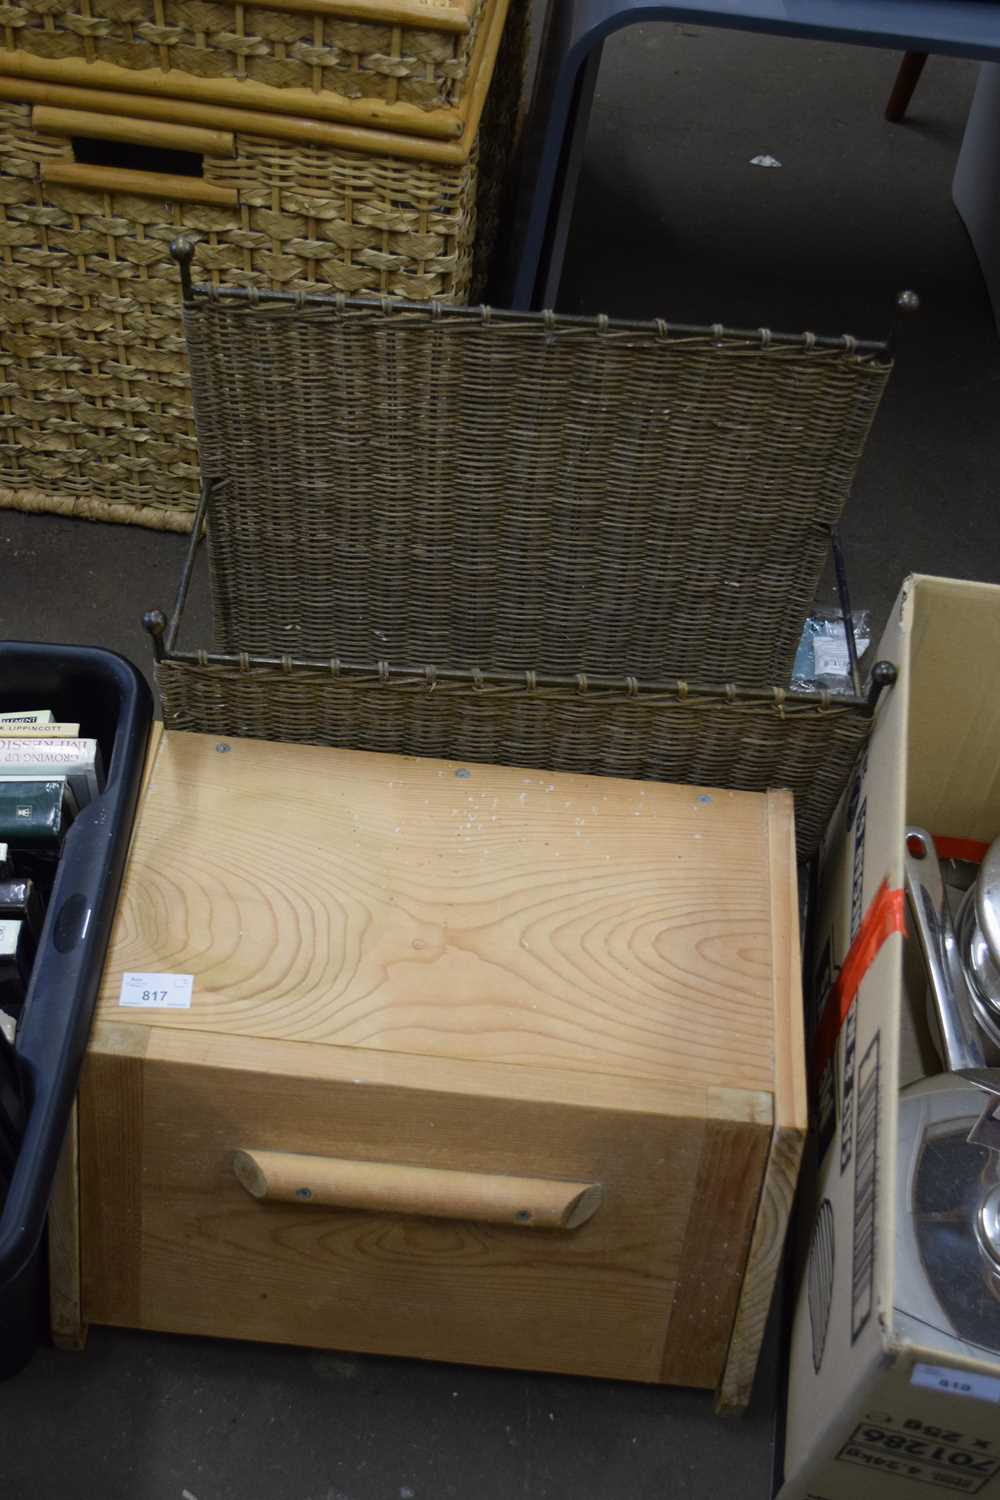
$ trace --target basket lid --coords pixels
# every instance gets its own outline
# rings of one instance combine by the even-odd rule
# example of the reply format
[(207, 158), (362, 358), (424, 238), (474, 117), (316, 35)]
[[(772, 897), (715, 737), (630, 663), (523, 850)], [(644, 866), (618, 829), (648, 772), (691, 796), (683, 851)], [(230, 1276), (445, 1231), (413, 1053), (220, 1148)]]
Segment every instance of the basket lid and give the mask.
[(225, 109), (251, 113), (259, 119), (259, 134), (282, 134), (276, 123), (283, 118), (346, 127), (355, 139), (341, 144), (363, 150), (373, 149), (362, 142), (368, 132), (379, 132), (378, 154), (393, 154), (393, 138), (427, 143), (429, 159), (466, 160), (471, 153), (494, 70), (510, 0), (249, 0), (248, 11), (278, 11), (372, 27), (390, 26), (400, 49), (421, 32), (455, 40), (457, 53), (453, 63), (461, 69), (462, 88), (448, 105), (426, 105), (401, 98), (351, 97), (330, 87), (281, 86), (255, 77), (207, 76), (180, 68), (129, 67), (99, 58), (37, 56), (26, 50), (0, 48), (0, 82), (27, 81), (24, 97), (31, 103), (32, 85), (78, 90), (86, 87), (97, 109), (101, 91), (135, 97), (137, 114), (143, 114), (143, 99), (172, 101), (187, 110)]

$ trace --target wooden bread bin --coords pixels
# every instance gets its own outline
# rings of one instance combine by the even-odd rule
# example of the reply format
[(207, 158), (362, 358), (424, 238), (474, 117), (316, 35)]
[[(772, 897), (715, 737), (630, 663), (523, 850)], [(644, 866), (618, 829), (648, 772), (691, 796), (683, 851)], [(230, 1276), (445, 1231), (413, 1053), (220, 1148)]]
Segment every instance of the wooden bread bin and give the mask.
[[(173, 733), (153, 749), (79, 1098), (79, 1317), (97, 1323), (718, 1388), (722, 1405), (746, 1403), (783, 1238), (806, 1123), (791, 797), (741, 793)], [(54, 1215), (53, 1283), (64, 1333), (75, 1301), (74, 1183), (69, 1152)], [(189, 1008), (156, 1008), (159, 975), (192, 975)], [(155, 1008), (120, 1004), (125, 974), (147, 975), (137, 988)]]

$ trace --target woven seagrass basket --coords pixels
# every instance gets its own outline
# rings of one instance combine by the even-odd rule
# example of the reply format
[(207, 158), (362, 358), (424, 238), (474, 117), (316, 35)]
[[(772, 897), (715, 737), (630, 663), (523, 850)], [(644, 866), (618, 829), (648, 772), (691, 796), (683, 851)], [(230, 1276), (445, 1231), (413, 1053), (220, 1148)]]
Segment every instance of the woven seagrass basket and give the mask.
[(446, 137), (461, 134), (465, 122), (462, 107), (478, 84), (494, 0), (272, 0), (272, 4), (241, 0), (25, 0), (4, 9), (0, 72), (52, 81), (285, 112)]
[[(130, 119), (119, 114), (71, 109), (81, 90), (54, 91), (55, 105), (0, 99), (0, 506), (187, 530), (199, 499), (197, 452), (176, 276), (167, 247), (181, 233), (198, 243), (200, 271), (214, 282), (299, 291), (333, 290), (453, 303), (465, 301), (488, 263), (510, 122), (519, 94), (526, 39), (523, 7), (507, 31), (475, 149), (466, 160), (456, 147), (237, 112), (254, 130), (217, 128), (210, 122), (230, 112), (196, 111), (197, 125)], [(183, 120), (192, 117), (183, 105), (159, 101)], [(365, 143), (360, 151), (336, 143), (341, 137)]]

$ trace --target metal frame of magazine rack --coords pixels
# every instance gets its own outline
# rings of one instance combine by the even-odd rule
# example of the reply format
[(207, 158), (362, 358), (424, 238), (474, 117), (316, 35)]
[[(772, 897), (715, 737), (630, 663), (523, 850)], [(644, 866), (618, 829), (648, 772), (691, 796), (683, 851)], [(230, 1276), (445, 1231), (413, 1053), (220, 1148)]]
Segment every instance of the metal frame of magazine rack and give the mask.
[[(780, 690), (789, 704), (850, 707), (872, 716), (882, 693), (896, 682), (897, 673), (894, 664), (882, 660), (873, 665), (866, 691), (862, 691), (845, 567), (838, 536), (833, 528), (831, 539), (839, 595), (855, 692), (850, 695), (745, 687), (733, 684), (698, 684), (677, 679), (650, 681), (586, 674), (587, 689), (626, 690), (634, 697), (672, 692), (769, 703)], [(226, 482), (221, 479), (204, 482), (170, 617), (157, 608), (144, 614), (143, 625), (150, 637), (156, 663), (236, 669), (246, 666), (330, 674), (331, 662), (326, 659), (178, 650), (177, 641), (200, 545), (203, 539), (214, 492)], [(579, 678), (523, 671), (395, 665), (384, 662), (336, 660), (338, 676), (371, 679), (374, 672), (384, 682), (425, 677), (429, 684), (438, 681), (475, 687), (488, 684), (508, 687), (577, 688), (582, 684)]]

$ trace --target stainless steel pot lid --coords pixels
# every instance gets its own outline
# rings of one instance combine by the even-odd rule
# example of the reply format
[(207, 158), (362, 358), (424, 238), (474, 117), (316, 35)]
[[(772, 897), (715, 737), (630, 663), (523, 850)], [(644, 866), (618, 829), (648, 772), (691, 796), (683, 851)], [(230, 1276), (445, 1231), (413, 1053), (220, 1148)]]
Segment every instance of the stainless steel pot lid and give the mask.
[(992, 1248), (1000, 1243), (1000, 1154), (968, 1140), (982, 1112), (983, 1094), (974, 1084), (945, 1075), (916, 1084), (901, 1095), (897, 1163), (897, 1241), (895, 1302), (898, 1309), (925, 1326), (980, 1350), (1000, 1355), (1000, 1263)]
[(904, 865), (907, 891), (917, 933), (926, 963), (947, 1073), (915, 1082), (900, 1093), (897, 1128), (896, 1263), (896, 1307), (921, 1324), (976, 1348), (1000, 1354), (1000, 1155), (993, 1113), (1000, 1097), (1000, 1072), (986, 1067), (970, 991), (965, 979), (933, 842), (924, 829), (912, 828), (907, 831)]
[(976, 904), (978, 923), (986, 942), (995, 969), (1000, 967), (1000, 838), (992, 844), (983, 861), (976, 887)]
[(976, 882), (963, 897), (956, 924), (956, 937), (964, 975), (977, 1021), (994, 1045), (1000, 1046), (1000, 839), (991, 846), (980, 868)]

